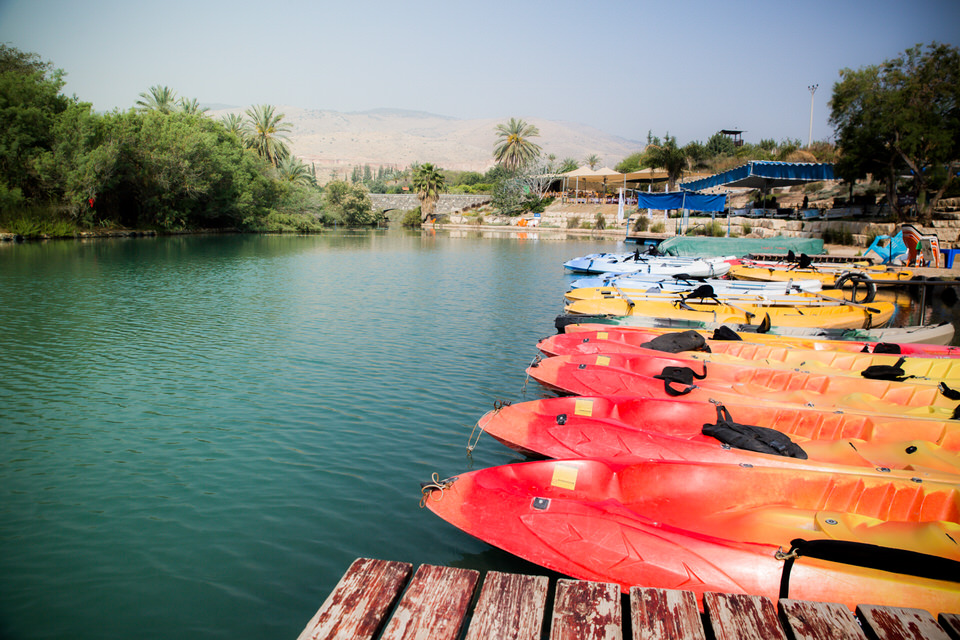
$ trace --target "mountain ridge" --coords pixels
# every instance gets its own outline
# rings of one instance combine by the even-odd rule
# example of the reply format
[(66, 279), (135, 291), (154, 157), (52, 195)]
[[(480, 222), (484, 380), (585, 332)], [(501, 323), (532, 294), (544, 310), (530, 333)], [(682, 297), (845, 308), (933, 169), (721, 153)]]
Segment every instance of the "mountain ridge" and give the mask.
[[(292, 153), (317, 169), (319, 178), (344, 177), (356, 166), (388, 166), (402, 169), (412, 164), (429, 162), (443, 169), (484, 172), (494, 165), (492, 154), (496, 139), (496, 126), (507, 120), (492, 118), (464, 119), (421, 111), (387, 108), (378, 108), (355, 112), (341, 112), (284, 105), (276, 107), (276, 112), (284, 114), (284, 121), (292, 128), (287, 136)], [(596, 154), (604, 165), (612, 166), (627, 156), (642, 149), (644, 144), (607, 133), (588, 125), (537, 118), (522, 118), (538, 128), (541, 135), (532, 140), (543, 148), (543, 154), (554, 154), (558, 160), (572, 158), (583, 164), (586, 157)], [(217, 118), (228, 113), (244, 113), (244, 107), (209, 110), (208, 115)]]

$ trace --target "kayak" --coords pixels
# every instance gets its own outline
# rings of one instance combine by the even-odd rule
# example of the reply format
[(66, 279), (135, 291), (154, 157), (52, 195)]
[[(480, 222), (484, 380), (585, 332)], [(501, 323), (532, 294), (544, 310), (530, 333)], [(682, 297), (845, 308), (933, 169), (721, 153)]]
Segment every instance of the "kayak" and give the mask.
[(833, 289), (816, 292), (794, 291), (742, 291), (734, 289), (722, 289), (718, 291), (711, 285), (702, 285), (696, 289), (672, 290), (633, 288), (626, 288), (615, 284), (611, 286), (571, 289), (564, 294), (565, 303), (569, 304), (581, 300), (592, 300), (623, 299), (629, 304), (644, 301), (664, 301), (676, 304), (681, 301), (708, 300), (720, 301), (730, 304), (748, 304), (784, 306), (827, 306), (847, 304), (843, 297), (843, 291)]
[(549, 357), (533, 364), (525, 370), (528, 375), (546, 388), (577, 395), (637, 395), (651, 397), (668, 397), (671, 391), (683, 395), (701, 389), (725, 404), (730, 400), (748, 398), (825, 409), (845, 409), (905, 416), (929, 417), (943, 420), (952, 418), (959, 403), (946, 397), (936, 386), (779, 369), (714, 363), (695, 363), (695, 373), (705, 377), (693, 379), (693, 384), (667, 382), (654, 376), (663, 376), (665, 367), (689, 368), (690, 361), (666, 355), (647, 357), (614, 354), (602, 355)]
[[(795, 599), (841, 603), (853, 609), (860, 603), (925, 609), (932, 612), (960, 610), (960, 544), (960, 500), (956, 483), (933, 481), (916, 482), (902, 472), (843, 472), (700, 462), (573, 459), (510, 464), (467, 472), (425, 485), (423, 503), (439, 517), (465, 532), (521, 558), (578, 579), (615, 583), (626, 593), (634, 585), (691, 591), (699, 596), (706, 592), (747, 593), (777, 600), (788, 549), (795, 545), (809, 551), (792, 563), (787, 596)], [(889, 571), (853, 565), (855, 549)], [(814, 557), (818, 551), (837, 549), (847, 563), (831, 562)], [(894, 558), (915, 575), (893, 573)]]
[(913, 276), (913, 272), (909, 270), (892, 268), (883, 266), (863, 267), (852, 269), (847, 266), (834, 265), (830, 267), (822, 266), (815, 268), (790, 268), (782, 266), (741, 264), (732, 266), (728, 273), (729, 277), (741, 280), (768, 281), (781, 281), (801, 279), (817, 279), (826, 286), (832, 286), (845, 275), (864, 277), (872, 281), (876, 285), (887, 285), (908, 282)]
[[(950, 358), (960, 357), (960, 348), (952, 346), (915, 343), (897, 343), (855, 340), (830, 340), (799, 336), (764, 334), (752, 332), (741, 332), (736, 335), (745, 342), (818, 350), (872, 353), (896, 353), (907, 356)], [(639, 344), (665, 334), (676, 333), (677, 329), (635, 327), (585, 323), (566, 325), (565, 333), (583, 333), (606, 332), (611, 339), (621, 340)], [(716, 350), (716, 344), (723, 341), (710, 338), (714, 332), (703, 330), (697, 330), (705, 339), (711, 350)]]
[(711, 278), (711, 279), (680, 278), (635, 274), (602, 274), (594, 277), (580, 278), (571, 282), (568, 289), (606, 287), (615, 285), (621, 288), (668, 291), (688, 291), (705, 284), (712, 286), (715, 292), (739, 292), (787, 293), (798, 291), (817, 292), (824, 287), (818, 279), (791, 280), (784, 282), (768, 282)]
[(621, 254), (600, 253), (579, 257), (565, 262), (563, 266), (567, 272), (594, 274), (604, 273), (631, 274), (636, 273), (650, 275), (715, 278), (725, 275), (731, 268), (726, 258), (697, 258), (649, 256), (637, 253)]
[(654, 318), (643, 316), (623, 316), (579, 314), (575, 315), (563, 314), (555, 318), (555, 327), (560, 333), (573, 324), (600, 324), (613, 327), (637, 327), (661, 329), (679, 329), (714, 330), (724, 324), (738, 333), (823, 338), (833, 340), (847, 340), (920, 344), (949, 345), (953, 340), (955, 329), (952, 323), (948, 322), (928, 326), (886, 327), (866, 329), (829, 329), (821, 327), (764, 326), (756, 324), (730, 323), (719, 323), (710, 321), (669, 318)]
[(704, 302), (685, 302), (682, 306), (662, 301), (629, 301), (619, 297), (606, 299), (580, 300), (565, 306), (565, 313), (572, 315), (640, 316), (704, 322), (746, 324), (760, 324), (768, 316), (771, 324), (777, 326), (829, 328), (867, 328), (881, 326), (891, 319), (896, 309), (894, 304), (887, 302), (877, 302), (868, 306), (858, 305), (843, 305), (798, 307), (754, 304), (741, 304), (735, 305)]
[[(889, 379), (904, 379), (917, 384), (937, 384), (944, 382), (952, 386), (960, 386), (960, 359), (954, 358), (905, 357), (900, 355), (806, 349), (797, 347), (739, 341), (709, 340), (709, 351), (682, 351), (671, 353), (649, 347), (651, 343), (640, 333), (599, 331), (558, 334), (542, 339), (538, 344), (539, 350), (549, 356), (566, 355), (626, 354), (640, 356), (655, 356), (667, 353), (672, 357), (687, 360), (699, 369), (702, 362), (773, 368), (783, 368), (835, 375), (862, 377), (864, 372), (876, 371), (880, 367), (891, 367)], [(673, 334), (672, 338), (682, 339), (685, 334)], [(694, 332), (693, 337), (700, 341), (699, 335)]]
[[(517, 452), (554, 458), (664, 459), (807, 468), (828, 468), (833, 465), (909, 470), (919, 477), (952, 477), (954, 482), (960, 481), (960, 423), (867, 414), (850, 414), (800, 407), (763, 405), (746, 401), (727, 406), (715, 402), (623, 396), (590, 396), (542, 399), (501, 406), (480, 417), (478, 428)], [(729, 421), (760, 428), (759, 433), (725, 424)], [(952, 450), (938, 445), (943, 440)], [(792, 440), (797, 449), (785, 445)]]

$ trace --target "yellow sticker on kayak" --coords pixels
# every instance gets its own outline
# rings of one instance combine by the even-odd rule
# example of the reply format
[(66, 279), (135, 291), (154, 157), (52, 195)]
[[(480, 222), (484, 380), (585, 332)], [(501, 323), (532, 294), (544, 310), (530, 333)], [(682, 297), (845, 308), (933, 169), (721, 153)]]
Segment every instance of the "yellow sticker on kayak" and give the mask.
[(575, 415), (580, 416), (592, 417), (593, 400), (583, 400), (579, 399), (575, 401)]
[(578, 467), (564, 464), (555, 464), (551, 485), (559, 488), (575, 490), (578, 472)]
[(606, 340), (610, 337), (609, 336), (608, 332), (603, 331), (605, 332), (598, 332), (596, 338), (599, 340)]
[(606, 356), (598, 356), (596, 361), (596, 365), (601, 366), (609, 366), (610, 362), (610, 357)]

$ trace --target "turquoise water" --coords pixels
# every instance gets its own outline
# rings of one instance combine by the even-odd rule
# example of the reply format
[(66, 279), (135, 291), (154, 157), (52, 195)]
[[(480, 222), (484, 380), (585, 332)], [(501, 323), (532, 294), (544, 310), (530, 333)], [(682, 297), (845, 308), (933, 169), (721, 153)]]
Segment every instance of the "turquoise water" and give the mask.
[(537, 235), (488, 237), (391, 231), (300, 237), (213, 236), (0, 245), (0, 638), (295, 638), (356, 556), (504, 570), (536, 570), (454, 529), (418, 506), (420, 481), (521, 459), (487, 437), (469, 457), (466, 442), (475, 421), (497, 401), (532, 399), (542, 395), (533, 383), (524, 390), (524, 369), (536, 354), (536, 340), (550, 334), (568, 282), (560, 263), (574, 256), (617, 247), (615, 243)]

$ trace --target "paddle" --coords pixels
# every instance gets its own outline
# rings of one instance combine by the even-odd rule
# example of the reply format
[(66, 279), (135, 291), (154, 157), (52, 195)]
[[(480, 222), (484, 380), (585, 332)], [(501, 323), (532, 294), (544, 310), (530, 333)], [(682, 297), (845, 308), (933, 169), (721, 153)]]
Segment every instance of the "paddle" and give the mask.
[(835, 302), (839, 302), (843, 304), (866, 310), (873, 314), (880, 314), (881, 310), (880, 309), (840, 298), (837, 298), (820, 293), (814, 293), (812, 294), (818, 298)]
[(629, 308), (633, 308), (635, 306), (635, 302), (615, 283), (611, 283), (611, 285), (617, 292), (627, 303)]

